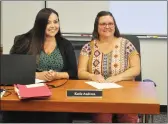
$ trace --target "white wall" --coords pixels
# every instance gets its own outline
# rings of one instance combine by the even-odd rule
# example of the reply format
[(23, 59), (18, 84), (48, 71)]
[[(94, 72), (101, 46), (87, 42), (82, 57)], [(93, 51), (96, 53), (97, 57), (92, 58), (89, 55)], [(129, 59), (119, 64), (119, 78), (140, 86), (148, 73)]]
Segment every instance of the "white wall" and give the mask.
[(44, 1), (2, 1), (1, 6), (1, 41), (3, 45), (3, 53), (8, 53), (14, 41), (14, 37), (17, 35), (24, 33), (25, 33), (31, 29), (33, 27), (36, 15), (37, 15), (38, 11), (45, 7)]
[[(33, 26), (37, 12), (44, 7), (44, 1), (18, 1), (20, 2), (14, 1), (3, 1), (2, 4), (2, 17), (1, 24), (2, 22), (1, 37), (2, 35), (1, 40), (3, 44), (3, 53), (9, 53), (10, 48), (13, 44), (14, 37), (19, 34), (21, 34), (27, 32)], [(141, 48), (142, 66), (142, 77), (143, 79), (147, 78), (151, 79), (155, 81), (157, 85), (157, 90), (158, 98), (160, 102), (161, 105), (167, 105), (167, 40), (163, 40), (155, 39), (157, 40), (151, 39), (140, 39)], [(75, 16), (79, 22), (80, 22), (81, 17)], [(71, 15), (71, 13), (69, 14), (67, 9), (65, 14)], [(86, 26), (87, 24), (87, 20), (85, 24)], [(73, 25), (73, 27), (77, 26), (77, 25)], [(79, 27), (82, 24), (78, 25)], [(69, 20), (64, 20), (67, 21)]]
[(157, 85), (156, 90), (157, 88), (157, 92), (158, 98), (159, 100), (161, 105), (167, 105), (167, 40), (149, 39), (140, 39), (141, 51), (141, 62), (142, 68), (142, 79), (152, 79)]

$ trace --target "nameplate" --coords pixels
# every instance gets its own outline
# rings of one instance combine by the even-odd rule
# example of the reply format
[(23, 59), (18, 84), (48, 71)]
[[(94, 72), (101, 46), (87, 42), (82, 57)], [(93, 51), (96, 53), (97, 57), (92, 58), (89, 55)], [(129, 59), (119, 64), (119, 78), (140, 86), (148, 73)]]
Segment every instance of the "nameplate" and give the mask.
[(78, 90), (74, 89), (76, 90), (67, 90), (67, 97), (93, 97), (91, 98), (96, 97), (102, 97), (102, 90)]

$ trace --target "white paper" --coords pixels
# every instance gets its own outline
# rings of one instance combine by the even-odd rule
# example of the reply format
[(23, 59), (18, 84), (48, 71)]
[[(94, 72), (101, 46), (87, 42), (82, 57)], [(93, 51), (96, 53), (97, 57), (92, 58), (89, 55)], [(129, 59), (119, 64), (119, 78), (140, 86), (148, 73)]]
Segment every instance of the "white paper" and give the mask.
[(0, 91), (0, 95), (1, 97), (0, 98), (2, 98), (6, 91), (4, 89), (1, 93)]
[(89, 82), (84, 82), (98, 89), (105, 89), (116, 88), (120, 88), (123, 87), (115, 83), (110, 83), (108, 82), (102, 83), (91, 81), (87, 81)]
[(28, 88), (38, 87), (45, 86), (45, 84), (43, 83), (36, 83), (38, 84), (34, 84), (24, 85)]
[(17, 94), (19, 98), (20, 99), (21, 99), (18, 88), (14, 85), (14, 90)]
[(35, 85), (36, 83), (40, 83), (47, 82), (45, 80), (35, 79)]

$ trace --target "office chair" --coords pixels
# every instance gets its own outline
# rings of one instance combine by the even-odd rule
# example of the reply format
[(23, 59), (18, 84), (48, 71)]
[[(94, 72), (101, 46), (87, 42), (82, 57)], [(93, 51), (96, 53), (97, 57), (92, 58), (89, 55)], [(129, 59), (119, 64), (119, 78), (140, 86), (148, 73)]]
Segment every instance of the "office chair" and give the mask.
[[(140, 42), (138, 37), (133, 35), (121, 35), (121, 37), (128, 39), (135, 47), (138, 52), (140, 56), (140, 61), (141, 59), (141, 53), (140, 46)], [(80, 41), (71, 41), (71, 42), (74, 47), (75, 52), (76, 56), (77, 61), (80, 53), (80, 49), (81, 51), (82, 47), (86, 42)], [(87, 113), (74, 113), (74, 116), (72, 116), (76, 119), (83, 120), (89, 120), (91, 119), (91, 115), (90, 115)], [(135, 79), (135, 81), (149, 82), (153, 82), (153, 83), (156, 88), (156, 83), (153, 81), (149, 79), (143, 79), (142, 81), (142, 77), (141, 72), (140, 73)], [(117, 115), (116, 117), (114, 113), (113, 122), (116, 123), (117, 123)], [(139, 114), (139, 117), (142, 121), (142, 116), (143, 115)]]
[[(138, 37), (133, 35), (122, 35), (122, 37), (127, 39), (134, 45), (140, 56), (140, 61), (141, 59), (141, 53), (140, 46), (140, 42)], [(140, 73), (135, 79), (135, 81), (149, 82), (153, 82), (154, 86), (156, 87), (157, 86), (155, 82), (150, 79), (143, 79), (142, 81), (141, 71)], [(142, 114), (139, 114), (139, 118), (142, 122), (143, 121), (142, 116)]]
[[(140, 46), (140, 42), (138, 37), (133, 35), (123, 35), (121, 36), (127, 39), (134, 45), (140, 56), (140, 61), (141, 59), (141, 53)], [(149, 82), (153, 82), (155, 87), (156, 87), (156, 83), (153, 81), (149, 79), (143, 79), (142, 81), (141, 71), (140, 73), (135, 79), (136, 81)]]

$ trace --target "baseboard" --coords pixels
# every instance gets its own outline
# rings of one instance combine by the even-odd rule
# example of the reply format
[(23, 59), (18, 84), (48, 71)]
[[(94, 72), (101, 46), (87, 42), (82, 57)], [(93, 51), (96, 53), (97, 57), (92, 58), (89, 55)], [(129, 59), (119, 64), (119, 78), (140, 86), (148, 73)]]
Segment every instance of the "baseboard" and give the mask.
[(160, 105), (160, 112), (167, 112), (167, 105)]

